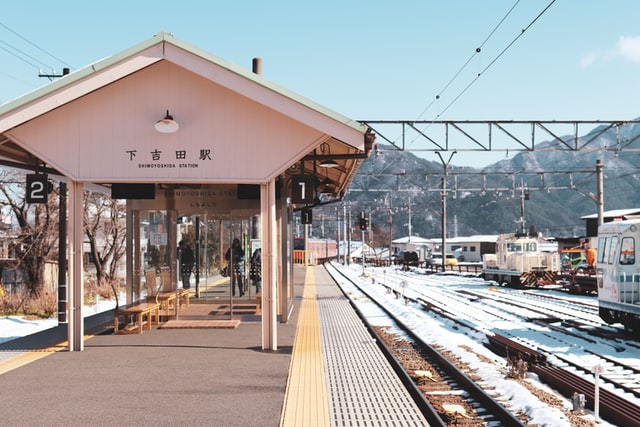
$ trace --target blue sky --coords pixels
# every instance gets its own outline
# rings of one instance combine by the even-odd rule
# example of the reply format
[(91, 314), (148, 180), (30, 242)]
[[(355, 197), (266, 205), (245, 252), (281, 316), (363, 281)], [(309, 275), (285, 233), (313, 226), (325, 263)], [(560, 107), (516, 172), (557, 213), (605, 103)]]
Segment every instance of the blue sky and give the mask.
[[(46, 73), (69, 66), (72, 71), (120, 52), (163, 31), (224, 59), (250, 69), (253, 56), (263, 58), (263, 76), (348, 117), (360, 120), (629, 120), (640, 116), (640, 24), (640, 2), (633, 0), (530, 0), (388, 1), (368, 0), (307, 2), (301, 1), (188, 1), (141, 0), (98, 2), (62, 0), (54, 2), (26, 1), (3, 5), (0, 22), (0, 103), (4, 103), (46, 84), (47, 79), (37, 77), (39, 69)], [(493, 162), (501, 155), (493, 153)], [(465, 164), (461, 158), (453, 163)], [(550, 4), (546, 12), (534, 20)]]

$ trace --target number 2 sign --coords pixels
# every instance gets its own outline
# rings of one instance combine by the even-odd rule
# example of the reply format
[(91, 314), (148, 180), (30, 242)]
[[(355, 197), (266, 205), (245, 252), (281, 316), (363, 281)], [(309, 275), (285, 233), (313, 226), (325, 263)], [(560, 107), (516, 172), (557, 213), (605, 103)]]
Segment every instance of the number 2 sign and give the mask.
[(26, 174), (26, 201), (29, 203), (47, 203), (48, 199), (48, 191), (49, 187), (47, 174)]

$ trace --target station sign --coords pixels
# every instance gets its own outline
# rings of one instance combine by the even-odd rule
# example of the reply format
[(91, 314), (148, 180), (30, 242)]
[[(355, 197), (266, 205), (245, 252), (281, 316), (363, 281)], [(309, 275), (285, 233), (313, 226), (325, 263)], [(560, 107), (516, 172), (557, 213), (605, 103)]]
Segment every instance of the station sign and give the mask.
[(47, 203), (48, 199), (49, 188), (48, 175), (46, 174), (26, 174), (26, 199), (27, 203)]
[(292, 176), (292, 191), (291, 198), (293, 204), (312, 204), (314, 197), (314, 188), (315, 176), (308, 174), (300, 174)]

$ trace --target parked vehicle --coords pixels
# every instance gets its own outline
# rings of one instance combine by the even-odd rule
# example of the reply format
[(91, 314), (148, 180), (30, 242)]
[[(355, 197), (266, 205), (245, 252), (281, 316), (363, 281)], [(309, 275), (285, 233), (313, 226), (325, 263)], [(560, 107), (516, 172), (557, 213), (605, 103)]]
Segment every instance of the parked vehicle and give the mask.
[(400, 251), (394, 259), (394, 264), (398, 265), (413, 266), (419, 266), (419, 257), (416, 251)]
[[(427, 265), (432, 265), (437, 266), (443, 264), (442, 253), (433, 252), (427, 261)], [(445, 265), (452, 266), (458, 266), (458, 261), (453, 253), (447, 253), (445, 260)]]

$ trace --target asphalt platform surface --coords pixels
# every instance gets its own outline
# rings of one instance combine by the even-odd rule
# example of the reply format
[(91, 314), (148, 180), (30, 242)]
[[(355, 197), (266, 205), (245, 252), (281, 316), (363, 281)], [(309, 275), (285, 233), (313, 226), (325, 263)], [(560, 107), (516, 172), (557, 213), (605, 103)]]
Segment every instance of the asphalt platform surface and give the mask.
[(305, 268), (295, 268), (294, 310), (288, 323), (278, 323), (277, 337), (278, 351), (261, 350), (261, 322), (242, 322), (236, 329), (152, 329), (141, 334), (115, 335), (108, 329), (85, 341), (85, 349), (81, 352), (59, 351), (0, 375), (0, 424), (9, 426), (279, 426), (284, 399), (304, 280)]

